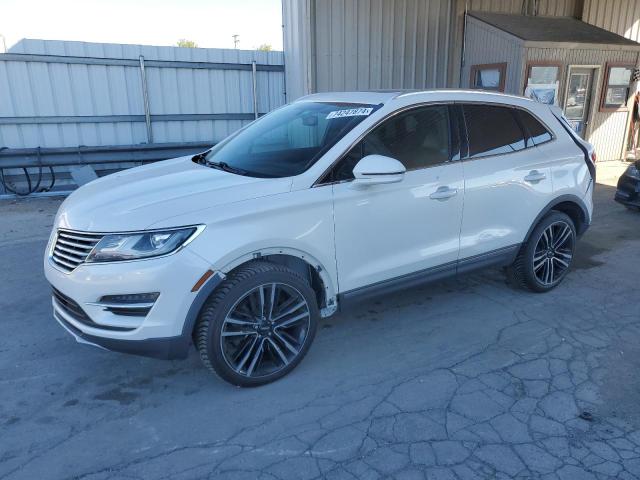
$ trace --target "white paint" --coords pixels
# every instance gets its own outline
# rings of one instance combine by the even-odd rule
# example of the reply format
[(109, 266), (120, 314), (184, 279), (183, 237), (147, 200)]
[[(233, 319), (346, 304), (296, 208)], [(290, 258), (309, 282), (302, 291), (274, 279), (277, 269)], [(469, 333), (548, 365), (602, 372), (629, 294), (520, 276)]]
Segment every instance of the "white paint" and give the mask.
[[(333, 299), (338, 293), (522, 242), (540, 211), (558, 195), (575, 194), (592, 209), (589, 172), (580, 151), (546, 106), (524, 98), (484, 92), (450, 91), (415, 92), (410, 94), (363, 92), (312, 95), (300, 101), (346, 100), (352, 103), (384, 103), (331, 148), (308, 171), (291, 178), (251, 178), (214, 170), (194, 163), (186, 157), (128, 170), (100, 179), (78, 189), (61, 205), (53, 227), (95, 232), (117, 232), (205, 224), (205, 230), (186, 247), (171, 255), (147, 260), (98, 264), (82, 264), (70, 273), (62, 273), (51, 264), (46, 252), (44, 266), (48, 282), (83, 306), (96, 322), (108, 325), (110, 313), (90, 304), (103, 295), (157, 291), (162, 292), (150, 314), (131, 332), (102, 331), (66, 319), (85, 333), (123, 339), (140, 339), (178, 335), (194, 296), (190, 289), (208, 268), (225, 273), (256, 255), (287, 254), (301, 258), (320, 271), (328, 299)], [(427, 103), (478, 101), (517, 106), (532, 111), (555, 133), (555, 141), (520, 152), (462, 162), (458, 161), (406, 172), (391, 172), (398, 165), (387, 157), (369, 158), (368, 173), (398, 174), (401, 178), (396, 183), (370, 183), (361, 188), (352, 188), (352, 182), (316, 185), (324, 172), (378, 123), (399, 110)], [(525, 179), (534, 169), (545, 177), (533, 184)], [(446, 188), (452, 195), (438, 196)]]

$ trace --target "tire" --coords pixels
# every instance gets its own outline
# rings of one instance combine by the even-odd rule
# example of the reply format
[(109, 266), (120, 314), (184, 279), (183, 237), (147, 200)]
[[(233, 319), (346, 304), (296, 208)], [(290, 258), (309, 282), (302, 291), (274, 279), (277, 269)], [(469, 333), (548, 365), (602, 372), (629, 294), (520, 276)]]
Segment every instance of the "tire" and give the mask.
[(267, 384), (284, 376), (294, 369), (305, 356), (315, 336), (319, 315), (315, 293), (306, 279), (296, 272), (284, 266), (264, 261), (255, 261), (242, 266), (230, 274), (211, 295), (202, 308), (194, 330), (194, 341), (204, 365), (224, 380), (236, 386), (251, 387)]
[(562, 212), (551, 211), (535, 227), (526, 243), (521, 248), (513, 264), (506, 268), (507, 275), (511, 284), (520, 288), (525, 288), (535, 292), (542, 293), (551, 290), (560, 284), (569, 271), (575, 251), (576, 239), (576, 228), (570, 217)]

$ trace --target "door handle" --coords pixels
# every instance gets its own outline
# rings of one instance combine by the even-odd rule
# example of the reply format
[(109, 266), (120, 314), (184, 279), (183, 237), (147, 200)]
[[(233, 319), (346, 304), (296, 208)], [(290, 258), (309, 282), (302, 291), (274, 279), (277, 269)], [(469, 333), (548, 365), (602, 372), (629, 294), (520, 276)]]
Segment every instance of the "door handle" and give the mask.
[(531, 183), (535, 183), (543, 180), (546, 179), (546, 174), (538, 171), (536, 170), (532, 170), (528, 175), (524, 177), (524, 181)]
[(454, 196), (458, 193), (458, 188), (450, 188), (447, 186), (441, 186), (434, 192), (429, 196), (430, 199), (439, 200), (445, 200)]

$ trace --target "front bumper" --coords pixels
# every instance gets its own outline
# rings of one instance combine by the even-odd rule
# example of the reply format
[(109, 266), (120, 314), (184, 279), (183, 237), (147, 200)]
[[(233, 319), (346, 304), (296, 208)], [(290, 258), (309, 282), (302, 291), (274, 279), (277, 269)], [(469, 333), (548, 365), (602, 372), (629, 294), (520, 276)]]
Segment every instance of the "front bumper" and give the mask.
[(621, 204), (640, 208), (640, 180), (629, 176), (625, 174), (623, 174), (618, 181), (616, 193), (614, 199)]
[[(138, 261), (97, 264), (82, 264), (70, 272), (61, 271), (52, 263), (47, 252), (44, 263), (45, 276), (58, 294), (53, 297), (52, 302), (55, 319), (80, 342), (90, 344), (111, 350), (160, 358), (183, 358), (187, 356), (191, 338), (192, 326), (203, 302), (202, 295), (211, 290), (212, 284), (219, 281), (217, 276), (212, 277), (198, 292), (191, 292), (192, 287), (210, 267), (209, 263), (186, 248), (173, 255)], [(133, 316), (114, 313), (98, 303), (103, 296), (137, 294), (156, 291), (160, 293), (150, 310), (143, 316)], [(63, 303), (59, 293), (73, 302), (86, 314), (89, 320), (83, 320)]]
[(173, 337), (159, 338), (154, 338), (142, 340), (127, 340), (98, 336), (90, 335), (81, 331), (63, 317), (57, 308), (54, 300), (54, 318), (75, 338), (77, 342), (112, 351), (169, 360), (174, 359), (182, 359), (187, 357), (191, 341), (189, 335), (182, 335)]

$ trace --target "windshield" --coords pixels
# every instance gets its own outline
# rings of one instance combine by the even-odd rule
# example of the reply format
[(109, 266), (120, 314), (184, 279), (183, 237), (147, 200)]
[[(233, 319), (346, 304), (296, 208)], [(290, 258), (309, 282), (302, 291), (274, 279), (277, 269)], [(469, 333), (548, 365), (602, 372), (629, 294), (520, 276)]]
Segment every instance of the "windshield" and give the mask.
[(298, 102), (283, 107), (261, 118), (214, 147), (203, 157), (206, 163), (221, 166), (230, 171), (257, 177), (287, 177), (300, 174), (312, 166), (318, 159), (347, 133), (379, 107), (373, 105), (321, 102)]

